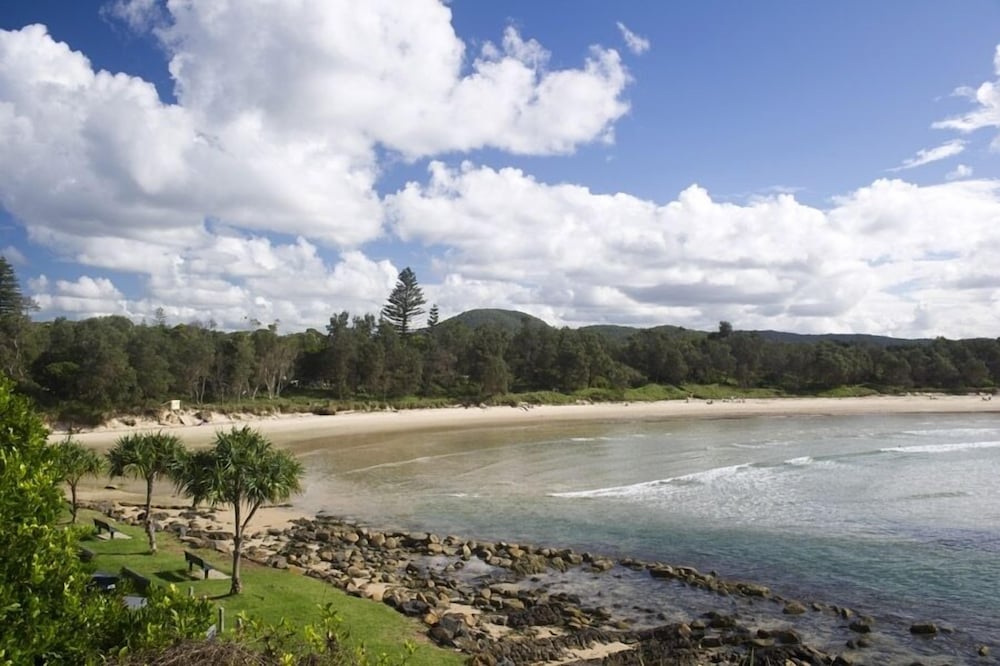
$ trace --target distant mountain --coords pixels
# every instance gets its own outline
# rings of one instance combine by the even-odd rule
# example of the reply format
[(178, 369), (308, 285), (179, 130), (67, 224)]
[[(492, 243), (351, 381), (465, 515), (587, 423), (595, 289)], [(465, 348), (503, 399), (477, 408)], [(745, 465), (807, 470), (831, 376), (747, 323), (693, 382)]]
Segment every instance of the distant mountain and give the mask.
[(874, 335), (860, 334), (801, 334), (769, 330), (748, 332), (755, 333), (765, 340), (776, 342), (799, 344), (814, 344), (825, 341), (829, 342), (882, 347), (930, 344), (932, 340), (926, 339), (908, 339)]
[[(763, 339), (774, 342), (797, 344), (815, 344), (823, 341), (856, 345), (864, 345), (882, 347), (930, 344), (930, 339), (909, 339), (863, 334), (803, 334), (770, 330), (746, 331), (758, 335)], [(472, 309), (443, 321), (439, 325), (463, 324), (472, 329), (482, 326), (497, 327), (511, 333), (519, 331), (525, 318), (534, 325), (547, 328), (551, 327), (548, 323), (532, 315), (523, 312), (503, 309)], [(671, 325), (661, 325), (646, 329), (628, 326), (608, 324), (600, 324), (580, 327), (579, 331), (595, 333), (616, 343), (624, 343), (629, 337), (642, 330), (650, 330), (665, 333), (672, 336), (686, 336), (701, 337), (709, 333)]]
[(548, 328), (549, 324), (538, 318), (523, 312), (500, 309), (474, 309), (462, 313), (443, 321), (438, 325), (464, 324), (472, 330), (482, 326), (496, 327), (514, 333), (520, 329), (525, 319), (538, 326)]
[(618, 343), (625, 342), (628, 338), (636, 333), (639, 329), (627, 326), (606, 324), (600, 324), (581, 327), (579, 331), (592, 333)]

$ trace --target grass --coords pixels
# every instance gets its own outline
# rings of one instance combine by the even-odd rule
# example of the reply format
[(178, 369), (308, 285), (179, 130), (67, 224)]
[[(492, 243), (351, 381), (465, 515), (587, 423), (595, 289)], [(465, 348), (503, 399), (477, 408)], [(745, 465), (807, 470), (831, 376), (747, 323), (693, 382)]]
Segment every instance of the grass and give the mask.
[[(116, 523), (114, 527), (133, 537), (129, 539), (102, 540), (86, 535), (79, 544), (96, 553), (92, 563), (98, 570), (112, 572), (128, 567), (162, 585), (174, 584), (183, 591), (192, 588), (195, 595), (206, 596), (225, 609), (226, 632), (231, 631), (239, 612), (275, 625), (283, 618), (296, 628), (321, 620), (320, 605), (330, 603), (343, 621), (352, 643), (364, 645), (370, 654), (385, 654), (402, 657), (405, 653), (405, 641), (416, 644), (416, 650), (407, 663), (416, 666), (463, 664), (463, 655), (434, 646), (423, 633), (423, 626), (417, 621), (403, 616), (383, 604), (350, 596), (322, 581), (285, 570), (269, 568), (245, 560), (241, 563), (244, 592), (237, 596), (228, 596), (231, 581), (219, 579), (201, 580), (198, 569), (189, 576), (183, 554), (185, 547), (172, 533), (157, 533), (158, 552), (154, 555), (148, 553), (148, 545), (142, 528)], [(223, 572), (231, 572), (231, 555), (202, 549), (197, 554)], [(81, 508), (78, 521), (82, 525), (92, 524), (93, 517), (106, 518), (100, 513)]]

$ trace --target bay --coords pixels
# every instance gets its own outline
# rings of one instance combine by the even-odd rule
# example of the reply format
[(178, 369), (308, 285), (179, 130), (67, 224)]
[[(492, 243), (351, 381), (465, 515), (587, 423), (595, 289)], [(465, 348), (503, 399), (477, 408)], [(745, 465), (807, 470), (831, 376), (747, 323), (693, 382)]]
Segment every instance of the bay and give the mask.
[(718, 571), (724, 577), (766, 582), (784, 595), (845, 605), (904, 627), (915, 621), (931, 621), (955, 630), (960, 644), (990, 643), (1000, 622), (1000, 420), (994, 415), (923, 415), (801, 416), (544, 425), (336, 438), (311, 443), (303, 458), (308, 470), (305, 494), (295, 502), (302, 509), (350, 516), (372, 524), (482, 538), (574, 547), (610, 555), (628, 555)]

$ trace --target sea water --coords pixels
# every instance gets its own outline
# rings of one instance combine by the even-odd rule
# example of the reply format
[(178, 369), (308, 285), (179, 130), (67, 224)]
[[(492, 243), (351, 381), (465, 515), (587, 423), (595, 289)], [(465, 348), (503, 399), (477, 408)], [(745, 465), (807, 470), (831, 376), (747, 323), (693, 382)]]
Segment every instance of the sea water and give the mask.
[(734, 419), (645, 421), (523, 427), (389, 436), (345, 446), (332, 442), (307, 456), (307, 493), (296, 503), (309, 510), (347, 515), (375, 524), (473, 537), (574, 547), (600, 553), (689, 565), (727, 577), (765, 583), (784, 596), (844, 605), (904, 627), (919, 620), (954, 629), (963, 644), (1000, 643), (1000, 417), (993, 415), (924, 415), (751, 417)]

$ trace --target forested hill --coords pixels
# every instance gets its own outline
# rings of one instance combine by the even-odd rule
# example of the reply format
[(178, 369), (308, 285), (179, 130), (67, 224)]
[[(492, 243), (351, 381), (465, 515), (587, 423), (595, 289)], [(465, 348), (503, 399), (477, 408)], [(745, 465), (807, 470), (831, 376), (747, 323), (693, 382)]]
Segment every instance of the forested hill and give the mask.
[[(856, 344), (883, 347), (906, 345), (929, 344), (933, 341), (929, 339), (909, 339), (875, 335), (834, 333), (820, 334), (804, 334), (771, 330), (747, 331), (767, 341), (787, 343), (812, 344), (827, 342), (852, 345)], [(461, 323), (473, 329), (483, 326), (492, 327), (514, 333), (527, 321), (532, 325), (549, 326), (546, 322), (532, 315), (519, 311), (500, 309), (474, 309), (461, 313), (441, 323)], [(643, 329), (629, 326), (605, 324), (580, 327), (579, 332), (593, 333), (616, 342), (624, 342)], [(669, 325), (662, 325), (650, 329), (655, 331), (677, 336), (704, 336), (710, 333)]]
[(620, 400), (628, 390), (656, 383), (682, 396), (694, 385), (718, 385), (720, 392), (763, 388), (778, 394), (818, 393), (850, 386), (863, 391), (948, 390), (993, 390), (1000, 382), (1000, 341), (993, 339), (912, 341), (867, 337), (837, 338), (740, 331), (723, 322), (717, 331), (701, 332), (670, 326), (642, 329), (614, 326), (556, 328), (520, 312), (479, 309), (415, 331), (385, 316), (334, 314), (325, 330), (281, 334), (274, 325), (227, 333), (199, 323), (135, 323), (121, 316), (39, 322), (17, 312), (0, 315), (0, 360), (3, 372), (16, 380), (18, 388), (55, 416), (86, 425), (115, 413), (160, 408), (167, 400), (181, 399), (190, 404), (241, 405), (249, 401), (279, 397), (290, 389), (317, 408), (348, 403), (448, 403), (493, 400), (523, 400), (509, 395), (553, 391), (586, 399)]

